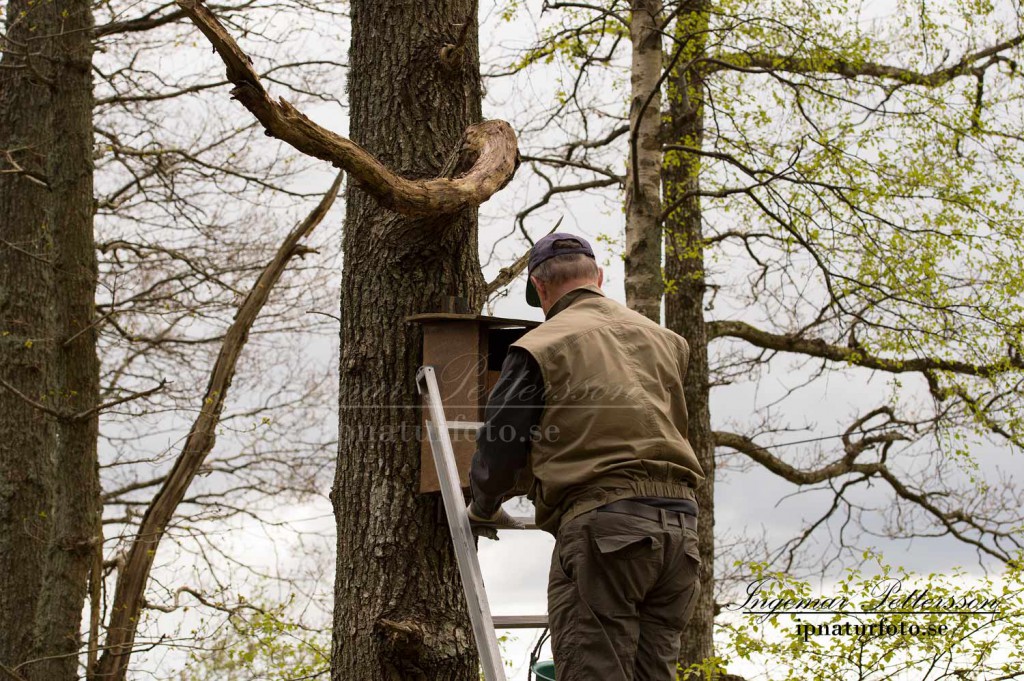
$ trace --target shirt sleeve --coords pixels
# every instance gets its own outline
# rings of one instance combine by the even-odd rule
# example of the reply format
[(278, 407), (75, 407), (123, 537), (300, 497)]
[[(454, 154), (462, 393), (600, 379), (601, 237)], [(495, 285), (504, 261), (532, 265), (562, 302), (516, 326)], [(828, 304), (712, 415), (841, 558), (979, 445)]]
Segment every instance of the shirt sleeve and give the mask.
[(477, 432), (477, 450), (473, 457), (470, 473), (470, 486), (474, 500), (481, 511), (490, 514), (498, 510), (505, 495), (515, 487), (519, 474), (527, 465), (533, 431), (540, 423), (544, 407), (544, 381), (539, 365), (529, 352), (512, 346), (503, 364), (501, 372), (486, 405), (484, 425)]

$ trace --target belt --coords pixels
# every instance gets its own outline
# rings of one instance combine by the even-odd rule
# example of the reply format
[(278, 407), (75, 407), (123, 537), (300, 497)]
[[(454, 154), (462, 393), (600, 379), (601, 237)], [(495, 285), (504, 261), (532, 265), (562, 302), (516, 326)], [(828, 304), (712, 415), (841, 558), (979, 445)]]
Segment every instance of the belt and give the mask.
[(620, 500), (597, 508), (597, 512), (612, 512), (638, 516), (661, 523), (663, 517), (668, 524), (675, 525), (697, 531), (697, 518), (691, 515), (657, 508), (646, 504), (625, 500)]

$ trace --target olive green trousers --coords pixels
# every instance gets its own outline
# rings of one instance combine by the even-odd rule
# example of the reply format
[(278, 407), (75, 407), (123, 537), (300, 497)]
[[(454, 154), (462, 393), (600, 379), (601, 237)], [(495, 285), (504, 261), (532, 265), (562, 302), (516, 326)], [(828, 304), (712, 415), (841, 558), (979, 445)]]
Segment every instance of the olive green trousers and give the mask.
[(548, 595), (549, 623), (557, 680), (567, 681), (675, 681), (681, 633), (692, 614), (700, 587), (698, 576), (700, 561), (695, 530), (664, 522), (674, 514), (665, 513), (660, 521), (633, 515), (595, 510), (572, 519), (559, 528), (550, 568)]

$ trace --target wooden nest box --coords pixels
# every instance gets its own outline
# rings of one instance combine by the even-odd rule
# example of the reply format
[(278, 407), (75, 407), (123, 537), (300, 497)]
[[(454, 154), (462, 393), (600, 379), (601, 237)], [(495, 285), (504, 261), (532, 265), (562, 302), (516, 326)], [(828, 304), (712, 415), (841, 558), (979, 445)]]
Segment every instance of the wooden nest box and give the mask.
[[(446, 417), (450, 421), (483, 422), (486, 402), (496, 382), (510, 345), (541, 322), (466, 314), (444, 313), (426, 313), (406, 317), (407, 321), (419, 324), (422, 328), (422, 364), (434, 366)], [(457, 467), (463, 489), (469, 488), (468, 476), (475, 447), (475, 432), (451, 432)], [(437, 492), (440, 487), (425, 425), (421, 430), (421, 462), (419, 488), (420, 493)], [(532, 476), (521, 476), (521, 483), (527, 483)]]

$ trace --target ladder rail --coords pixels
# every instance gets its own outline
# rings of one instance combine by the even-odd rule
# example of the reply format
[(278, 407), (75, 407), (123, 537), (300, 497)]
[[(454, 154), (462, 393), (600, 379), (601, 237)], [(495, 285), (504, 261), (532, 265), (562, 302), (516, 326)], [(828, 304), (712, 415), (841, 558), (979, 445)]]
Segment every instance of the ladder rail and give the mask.
[(466, 597), (468, 609), (484, 675), (485, 681), (506, 681), (492, 617), (486, 596), (474, 538), (461, 487), (448, 425), (434, 368), (428, 365), (419, 367), (416, 377), (417, 390), (426, 397), (429, 415), (426, 426), (439, 479), (444, 507), (456, 554), (457, 562)]

